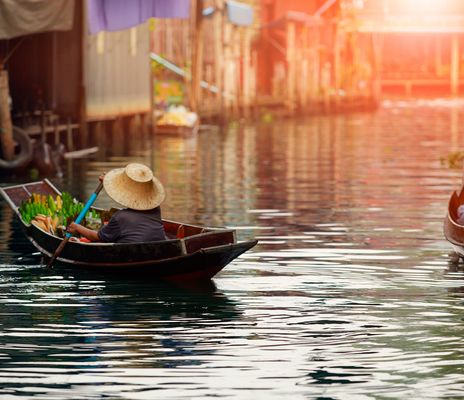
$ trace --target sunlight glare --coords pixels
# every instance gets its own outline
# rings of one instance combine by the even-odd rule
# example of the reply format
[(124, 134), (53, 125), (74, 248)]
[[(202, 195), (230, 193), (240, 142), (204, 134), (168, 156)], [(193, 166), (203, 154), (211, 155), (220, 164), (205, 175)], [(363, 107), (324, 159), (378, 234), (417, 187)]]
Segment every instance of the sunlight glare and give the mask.
[(402, 0), (401, 3), (400, 8), (409, 14), (422, 15), (433, 15), (445, 13), (452, 3), (448, 0)]

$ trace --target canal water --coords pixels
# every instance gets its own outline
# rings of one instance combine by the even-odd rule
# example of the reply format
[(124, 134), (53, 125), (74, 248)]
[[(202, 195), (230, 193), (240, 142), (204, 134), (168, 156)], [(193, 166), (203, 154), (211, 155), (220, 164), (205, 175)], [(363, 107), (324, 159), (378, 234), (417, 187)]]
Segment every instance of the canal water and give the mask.
[[(456, 100), (385, 101), (375, 112), (292, 120), (230, 125), (225, 131), (212, 127), (191, 138), (149, 137), (144, 134), (99, 139), (100, 151), (94, 159), (67, 161), (63, 178), (50, 177), (56, 185), (86, 200), (96, 185), (100, 173), (136, 160), (152, 166), (166, 187), (167, 198), (162, 208), (165, 218), (200, 224), (236, 228), (240, 240), (259, 238), (259, 244), (227, 267), (210, 284), (182, 288), (164, 283), (99, 277), (57, 267), (49, 270), (42, 267), (33, 247), (25, 241), (10, 209), (3, 201), (0, 205), (0, 398), (77, 399), (203, 399), (209, 397), (232, 399), (464, 399), (464, 269), (451, 261), (449, 244), (443, 239), (442, 226), (450, 193), (461, 186), (462, 171), (450, 168), (440, 160), (461, 149), (464, 137), (464, 102)], [(3, 184), (31, 180), (25, 175), (3, 177)], [(113, 205), (105, 194), (99, 195), (98, 206)]]

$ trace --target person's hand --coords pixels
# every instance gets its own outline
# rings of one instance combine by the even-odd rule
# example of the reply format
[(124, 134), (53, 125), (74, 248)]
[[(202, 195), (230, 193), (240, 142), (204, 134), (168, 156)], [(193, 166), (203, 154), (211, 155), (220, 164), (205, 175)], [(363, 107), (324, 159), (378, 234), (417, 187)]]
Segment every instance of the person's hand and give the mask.
[(69, 233), (74, 234), (78, 232), (77, 230), (78, 224), (77, 224), (73, 222), (69, 225), (68, 224), (67, 230)]

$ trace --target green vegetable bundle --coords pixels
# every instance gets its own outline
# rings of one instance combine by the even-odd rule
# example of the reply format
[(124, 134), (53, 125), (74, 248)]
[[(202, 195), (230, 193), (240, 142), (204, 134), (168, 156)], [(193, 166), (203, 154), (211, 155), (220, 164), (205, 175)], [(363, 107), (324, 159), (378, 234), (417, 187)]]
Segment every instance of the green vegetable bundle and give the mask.
[[(75, 200), (68, 192), (63, 192), (61, 196), (57, 195), (55, 199), (52, 195), (41, 195), (34, 192), (29, 199), (21, 203), (19, 210), (21, 216), (24, 222), (29, 224), (35, 219), (48, 216), (57, 221), (57, 225), (61, 226), (65, 229), (71, 222), (75, 220), (78, 215), (84, 208), (84, 204)], [(88, 212), (87, 217), (92, 223), (94, 227), (98, 226), (97, 221), (101, 222), (101, 216), (97, 211), (92, 209)]]

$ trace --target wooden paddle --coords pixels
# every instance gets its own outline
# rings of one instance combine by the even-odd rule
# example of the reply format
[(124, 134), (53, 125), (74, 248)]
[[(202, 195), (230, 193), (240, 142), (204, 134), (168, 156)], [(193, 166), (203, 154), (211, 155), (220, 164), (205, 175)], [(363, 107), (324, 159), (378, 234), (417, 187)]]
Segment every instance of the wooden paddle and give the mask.
[[(103, 183), (101, 181), (98, 186), (85, 205), (83, 209), (78, 216), (74, 222), (78, 224), (82, 221), (89, 210), (91, 206), (92, 206), (103, 187)], [(65, 237), (56, 250), (54, 254), (47, 264), (47, 267), (51, 267), (55, 260), (59, 256), (69, 240), (72, 236), (71, 232), (67, 232)]]

